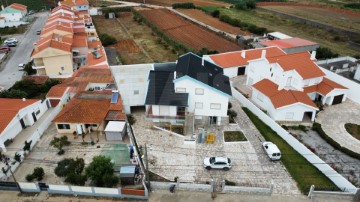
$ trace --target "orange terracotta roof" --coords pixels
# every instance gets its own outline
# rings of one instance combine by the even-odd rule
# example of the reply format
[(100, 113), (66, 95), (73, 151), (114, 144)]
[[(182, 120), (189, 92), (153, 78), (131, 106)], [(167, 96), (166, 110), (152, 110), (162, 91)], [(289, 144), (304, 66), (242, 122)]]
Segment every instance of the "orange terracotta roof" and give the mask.
[(264, 79), (254, 84), (253, 87), (262, 93), (270, 99), (275, 109), (297, 103), (301, 103), (317, 109), (318, 109), (316, 105), (315, 104), (306, 93), (299, 91), (280, 89), (282, 90), (278, 90), (278, 85), (267, 79)]
[(86, 0), (75, 0), (75, 2), (72, 0), (63, 0), (65, 1), (61, 1), (61, 5), (66, 5), (70, 6), (83, 5), (88, 4), (90, 3)]
[(60, 10), (64, 10), (74, 13), (74, 11), (70, 9), (72, 8), (66, 5), (60, 5), (62, 6), (58, 6), (54, 8), (51, 12), (51, 13), (55, 13), (55, 12)]
[(321, 80), (323, 81), (316, 85), (310, 86), (304, 88), (304, 92), (307, 93), (317, 92), (325, 96), (333, 90), (336, 89), (349, 89), (345, 87), (325, 77)]
[(67, 86), (62, 84), (58, 84), (58, 85), (53, 86), (49, 91), (46, 96), (48, 98), (61, 98), (64, 94), (65, 93), (67, 88), (68, 88)]
[(278, 63), (284, 71), (287, 71), (294, 70), (299, 73), (299, 74), (303, 79), (307, 79), (325, 76), (324, 72), (310, 59), (310, 53), (306, 52), (299, 52), (301, 53), (297, 53), (280, 56), (272, 57), (266, 59), (271, 63)]
[[(272, 57), (276, 56), (285, 55), (286, 53), (279, 48), (277, 47), (270, 47), (266, 48), (262, 48), (246, 50), (218, 54), (212, 55), (209, 56), (213, 62), (223, 68), (234, 67), (244, 66), (248, 64), (248, 61), (261, 58), (262, 50), (266, 50), (266, 57)], [(241, 57), (242, 52), (245, 52), (245, 58)]]
[(64, 51), (70, 53), (71, 53), (71, 44), (68, 43), (64, 41), (54, 40), (56, 39), (52, 39), (35, 46), (35, 49), (33, 51), (31, 56), (33, 57), (34, 56), (40, 52), (48, 48), (53, 48)]
[(74, 19), (70, 14), (64, 13), (64, 15), (60, 14), (62, 13), (57, 13), (57, 14), (50, 16), (47, 21), (45, 26), (46, 26), (55, 22), (56, 22), (59, 23), (57, 22), (71, 23), (75, 21), (75, 17)]
[(286, 39), (274, 40), (264, 41), (259, 43), (261, 44), (268, 47), (271, 46), (276, 46), (283, 49), (299, 47), (315, 45), (319, 45), (317, 43), (307, 40), (299, 38), (288, 38)]
[(89, 124), (93, 123), (100, 124), (105, 118), (109, 110), (110, 99), (104, 99), (100, 100), (92, 99), (83, 99), (73, 98), (70, 102), (66, 104), (64, 108), (61, 111), (55, 118), (52, 122), (65, 123), (80, 123)]
[(44, 84), (49, 78), (49, 76), (34, 76), (30, 75), (32, 76), (25, 76), (24, 75), (23, 80), (30, 80), (34, 81), (34, 84), (41, 85), (39, 84)]
[(72, 47), (87, 47), (87, 37), (85, 36), (75, 34), (74, 37), (72, 45)]
[(88, 43), (88, 47), (89, 49), (93, 49), (102, 47), (102, 44), (100, 40), (92, 40), (94, 41), (89, 41)]
[(73, 28), (75, 34), (76, 33), (85, 33), (85, 27), (81, 27), (83, 28)]
[(98, 65), (102, 65), (107, 64), (107, 59), (105, 51), (104, 52), (103, 48), (101, 48), (96, 51), (103, 56), (99, 57), (101, 58), (96, 58), (94, 54), (93, 53), (93, 52), (88, 53), (88, 58), (87, 56), (88, 62), (88, 66)]
[(8, 7), (10, 7), (17, 10), (23, 10), (21, 11), (27, 10), (27, 6), (21, 4), (15, 3), (12, 4)]
[(108, 69), (109, 67), (110, 66), (106, 64), (104, 65), (90, 66), (85, 66), (81, 68), (101, 68)]
[(39, 101), (41, 100), (37, 99), (27, 99), (24, 101), (21, 99), (1, 98), (0, 99), (0, 134), (6, 128), (11, 121), (21, 109), (26, 107)]

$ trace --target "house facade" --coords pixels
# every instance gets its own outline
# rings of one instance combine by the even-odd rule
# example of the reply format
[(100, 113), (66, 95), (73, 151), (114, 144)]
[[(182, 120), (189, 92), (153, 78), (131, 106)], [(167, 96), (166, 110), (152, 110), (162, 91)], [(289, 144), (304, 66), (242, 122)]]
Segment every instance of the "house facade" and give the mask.
[(0, 11), (0, 15), (1, 19), (0, 26), (1, 28), (6, 27), (16, 27), (22, 24), (26, 24), (24, 18), (27, 14), (27, 8), (26, 6), (21, 4), (14, 3), (9, 6), (5, 8), (2, 5), (2, 10)]
[(22, 130), (29, 126), (32, 126), (48, 109), (47, 103), (37, 99), (18, 99), (0, 98), (0, 147), (2, 151), (6, 151), (6, 148), (12, 141)]
[(229, 101), (232, 95), (228, 76), (224, 76), (221, 68), (203, 59), (192, 53), (188, 53), (180, 57), (176, 63), (167, 67), (160, 67), (150, 71), (149, 80), (149, 84), (145, 102), (147, 112), (146, 117), (154, 121), (160, 121), (181, 122), (185, 121), (185, 116), (189, 115), (194, 117), (194, 123), (205, 124), (215, 124), (219, 125), (228, 122), (227, 110)]
[(70, 7), (75, 10), (80, 11), (87, 11), (89, 8), (89, 2), (86, 0), (63, 0), (65, 1), (60, 1), (58, 2), (59, 6), (63, 6), (65, 5)]

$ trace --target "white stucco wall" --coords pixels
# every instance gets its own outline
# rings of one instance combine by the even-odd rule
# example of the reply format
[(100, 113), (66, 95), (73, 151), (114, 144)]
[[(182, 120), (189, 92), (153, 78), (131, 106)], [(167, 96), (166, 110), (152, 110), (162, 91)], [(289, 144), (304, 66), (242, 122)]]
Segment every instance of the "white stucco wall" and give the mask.
[[(130, 106), (141, 106), (145, 105), (145, 101), (147, 93), (148, 85), (148, 79), (150, 70), (153, 70), (153, 64), (139, 64), (137, 65), (127, 65), (111, 66), (110, 68), (118, 89), (122, 98), (125, 111), (125, 113), (130, 113)], [(135, 91), (139, 93), (135, 95)]]
[(336, 89), (332, 90), (330, 93), (329, 92), (326, 96), (323, 101), (323, 104), (331, 105), (335, 96), (344, 94), (342, 101), (343, 103), (346, 100), (347, 96), (347, 94), (348, 90), (346, 89)]
[(89, 5), (88, 4), (84, 4), (82, 5), (78, 5), (76, 6), (76, 10), (81, 11), (85, 11), (89, 9)]
[(7, 22), (8, 21), (21, 21), (21, 20), (23, 16), (21, 12), (18, 12), (14, 13), (1, 13), (0, 16), (5, 18)]
[[(189, 105), (187, 109), (188, 111), (193, 113), (198, 116), (209, 116), (226, 117), (227, 113), (229, 98), (228, 96), (221, 93), (213, 88), (192, 79), (187, 78), (183, 79), (181, 78), (174, 81), (175, 87), (175, 92), (177, 88), (185, 88), (187, 93), (189, 94)], [(195, 88), (204, 89), (204, 95), (195, 95)], [(221, 104), (221, 109), (211, 109), (210, 106), (213, 103), (217, 103)], [(195, 109), (195, 102), (203, 103), (202, 109)]]
[(230, 78), (236, 77), (238, 72), (238, 67), (230, 67), (228, 68), (223, 68), (224, 74), (225, 75), (229, 77)]

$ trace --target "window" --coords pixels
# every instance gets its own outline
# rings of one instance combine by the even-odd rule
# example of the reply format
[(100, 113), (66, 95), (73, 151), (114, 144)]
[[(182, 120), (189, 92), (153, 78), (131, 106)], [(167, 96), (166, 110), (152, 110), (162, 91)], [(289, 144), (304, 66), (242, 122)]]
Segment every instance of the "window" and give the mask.
[(292, 120), (294, 115), (294, 112), (287, 112), (285, 116), (285, 119)]
[(187, 92), (186, 91), (186, 88), (176, 88), (176, 92), (183, 93)]
[(198, 109), (203, 109), (203, 103), (199, 102), (195, 102), (195, 108)]
[(214, 109), (219, 110), (221, 109), (221, 104), (217, 103), (211, 103), (210, 105), (210, 109)]
[(263, 94), (259, 92), (257, 96), (257, 99), (262, 102), (264, 97), (264, 95)]
[(70, 129), (70, 125), (68, 124), (57, 124), (58, 129), (68, 129), (66, 130)]
[(138, 95), (139, 94), (139, 90), (134, 90), (134, 95)]
[(200, 88), (196, 88), (195, 90), (195, 94), (198, 95), (204, 95), (204, 89)]
[(64, 67), (61, 67), (61, 70), (64, 71)]

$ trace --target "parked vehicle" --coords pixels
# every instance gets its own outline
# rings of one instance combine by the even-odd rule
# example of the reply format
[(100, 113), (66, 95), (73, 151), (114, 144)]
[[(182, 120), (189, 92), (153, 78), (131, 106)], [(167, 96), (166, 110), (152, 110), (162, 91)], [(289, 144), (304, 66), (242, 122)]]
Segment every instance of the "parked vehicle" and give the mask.
[(281, 153), (277, 146), (271, 142), (263, 142), (262, 145), (266, 153), (271, 160), (280, 160), (281, 156)]
[(231, 167), (231, 160), (229, 158), (225, 157), (207, 157), (204, 159), (203, 166), (203, 167), (207, 169), (207, 170), (214, 169), (222, 169), (226, 171), (230, 169)]
[(6, 46), (11, 47), (16, 47), (17, 45), (18, 44), (13, 42), (12, 42), (5, 43)]
[(40, 35), (41, 34), (41, 30), (39, 30), (35, 32), (37, 33), (35, 34)]
[(18, 43), (18, 40), (15, 38), (9, 38), (4, 41), (5, 44), (10, 43)]
[(11, 48), (7, 46), (0, 46), (0, 51), (2, 51), (5, 52), (3, 51), (7, 52), (11, 51)]
[(21, 71), (23, 71), (25, 67), (25, 64), (21, 63), (18, 65), (18, 70)]
[(28, 15), (31, 15), (35, 13), (35, 11), (34, 10), (30, 10), (28, 13)]

